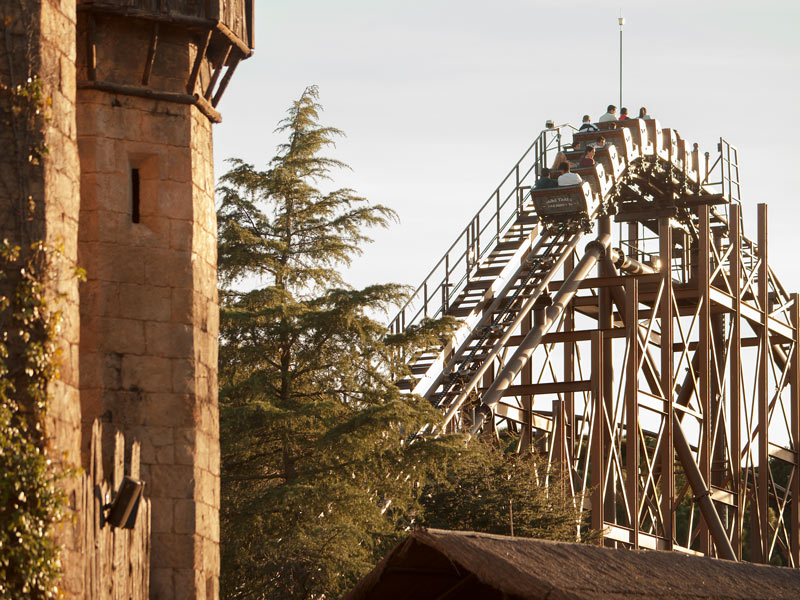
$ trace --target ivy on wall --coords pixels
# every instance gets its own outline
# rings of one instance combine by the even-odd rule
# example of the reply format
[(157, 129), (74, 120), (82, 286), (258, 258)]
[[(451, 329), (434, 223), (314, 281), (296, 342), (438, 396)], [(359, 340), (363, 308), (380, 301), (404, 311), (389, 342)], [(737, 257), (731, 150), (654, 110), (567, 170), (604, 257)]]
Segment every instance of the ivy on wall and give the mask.
[(64, 499), (58, 480), (44, 449), (44, 418), (48, 402), (48, 384), (57, 374), (58, 353), (54, 340), (60, 315), (48, 312), (44, 288), (47, 254), (43, 244), (36, 244), (26, 252), (4, 240), (0, 243), (1, 283), (5, 294), (0, 295), (0, 474), (0, 598), (57, 598), (58, 591), (55, 582), (59, 572), (58, 552), (51, 534), (53, 525), (62, 518)]
[(63, 471), (62, 460), (52, 461), (48, 453), (45, 425), (51, 382), (59, 376), (59, 350), (56, 341), (61, 313), (48, 307), (48, 284), (53, 262), (61, 253), (59, 248), (48, 247), (42, 240), (41, 207), (34, 202), (32, 179), (47, 151), (36, 132), (42, 132), (47, 123), (46, 111), (51, 101), (44, 96), (42, 82), (36, 77), (29, 77), (24, 84), (11, 85), (0, 81), (0, 126), (5, 129), (4, 137), (13, 136), (13, 142), (6, 146), (3, 173), (4, 234), (12, 236), (14, 241), (0, 240), (0, 599), (55, 598), (61, 596), (57, 583), (60, 571), (58, 548), (53, 538), (54, 527), (64, 518), (65, 496), (59, 481), (72, 473)]

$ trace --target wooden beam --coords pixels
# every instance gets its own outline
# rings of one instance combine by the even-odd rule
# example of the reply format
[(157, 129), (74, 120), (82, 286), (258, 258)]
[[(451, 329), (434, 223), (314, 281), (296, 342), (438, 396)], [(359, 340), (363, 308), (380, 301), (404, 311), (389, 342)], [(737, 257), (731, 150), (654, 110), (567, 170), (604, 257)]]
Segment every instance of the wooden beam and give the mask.
[(215, 69), (211, 79), (207, 86), (204, 96), (206, 100), (209, 100), (213, 92), (213, 90), (224, 66), (227, 61), (233, 46), (232, 44), (229, 44), (227, 48), (223, 57)]
[(666, 414), (662, 422), (663, 433), (663, 444), (661, 450), (661, 456), (657, 458), (661, 467), (661, 513), (664, 519), (663, 526), (663, 535), (667, 543), (667, 549), (672, 549), (674, 538), (674, 513), (673, 509), (674, 489), (674, 434), (673, 429), (674, 397), (673, 358), (672, 348), (673, 338), (673, 299), (671, 269), (672, 261), (672, 231), (668, 216), (664, 216), (659, 219), (659, 247), (663, 290), (659, 310), (662, 340), (661, 349), (661, 387), (667, 401)]
[(217, 22), (216, 25), (217, 30), (230, 41), (232, 45), (236, 46), (243, 56), (243, 58), (247, 58), (253, 54), (252, 49), (242, 42), (242, 40), (236, 35), (225, 25), (221, 22)]
[[(699, 362), (698, 369), (699, 383), (698, 398), (702, 418), (700, 422), (700, 450), (698, 454), (699, 470), (707, 485), (711, 484), (711, 425), (713, 418), (711, 411), (711, 337), (710, 284), (710, 262), (712, 255), (712, 244), (709, 223), (709, 206), (702, 206), (698, 208), (699, 218), (698, 284), (701, 296), (701, 304), (698, 324), (699, 330)], [(711, 542), (708, 525), (703, 518), (700, 524), (698, 536), (700, 549), (707, 556), (711, 556)]]
[(760, 539), (752, 541), (759, 547), (761, 553), (760, 561), (768, 565), (770, 552), (769, 495), (770, 474), (769, 455), (769, 382), (768, 375), (770, 352), (768, 280), (769, 275), (768, 264), (767, 207), (766, 203), (758, 203), (757, 208), (757, 255), (759, 259), (758, 278), (758, 297), (762, 328), (758, 335), (761, 339), (757, 369), (757, 416), (758, 448), (757, 491), (758, 519)]
[[(503, 396), (537, 395), (552, 394), (559, 394), (569, 392), (591, 391), (591, 380), (579, 380), (577, 381), (569, 381), (549, 383), (511, 385), (504, 391)], [(489, 386), (478, 388), (481, 393), (485, 392)]]
[(153, 67), (157, 49), (160, 25), (160, 22), (154, 22), (149, 46), (147, 58), (145, 64), (145, 68), (142, 79), (142, 85), (148, 86)]
[(212, 101), (212, 105), (216, 108), (236, 69), (243, 57), (238, 56), (233, 59), (233, 63), (229, 65), (224, 76)]
[(790, 316), (795, 332), (790, 371), (790, 431), (793, 442), (792, 453), (794, 474), (791, 491), (792, 496), (789, 532), (790, 539), (789, 544), (792, 561), (795, 568), (800, 567), (800, 358), (798, 354), (800, 347), (800, 295), (795, 292), (792, 296), (793, 305), (790, 311)]
[(631, 536), (634, 549), (639, 549), (639, 434), (638, 387), (639, 364), (640, 360), (638, 304), (638, 282), (636, 278), (629, 278), (626, 284), (625, 318), (628, 334), (628, 353), (626, 369), (625, 397), (626, 419), (626, 478), (628, 509), (630, 516)]
[(217, 123), (222, 122), (222, 117), (202, 96), (169, 92), (158, 91), (147, 88), (110, 82), (92, 81), (79, 81), (77, 85), (78, 89), (92, 89), (114, 94), (126, 95), (183, 104), (194, 105), (211, 121)]
[(201, 43), (197, 46), (197, 52), (193, 66), (186, 88), (186, 92), (193, 95), (200, 69), (208, 48), (213, 31), (210, 28), (206, 33), (205, 37)]
[(677, 207), (669, 207), (667, 208), (662, 208), (640, 211), (621, 212), (615, 216), (615, 222), (641, 221), (654, 220), (666, 217), (673, 217), (677, 216)]
[[(591, 404), (593, 411), (592, 433), (590, 455), (590, 478), (592, 491), (591, 527), (601, 533), (604, 529), (604, 514), (603, 505), (605, 489), (603, 441), (604, 417), (603, 386), (603, 333), (595, 330), (592, 334), (591, 343), (592, 385)], [(599, 543), (602, 544), (602, 537)]]
[(729, 375), (730, 386), (729, 401), (731, 428), (730, 451), (732, 488), (737, 500), (736, 514), (733, 526), (732, 545), (737, 558), (741, 560), (743, 519), (746, 496), (742, 489), (741, 462), (741, 382), (740, 378), (742, 350), (740, 301), (741, 295), (741, 253), (740, 206), (732, 203), (731, 207), (729, 235), (731, 239), (732, 250), (730, 256), (730, 276), (733, 298), (731, 321), (731, 335)]

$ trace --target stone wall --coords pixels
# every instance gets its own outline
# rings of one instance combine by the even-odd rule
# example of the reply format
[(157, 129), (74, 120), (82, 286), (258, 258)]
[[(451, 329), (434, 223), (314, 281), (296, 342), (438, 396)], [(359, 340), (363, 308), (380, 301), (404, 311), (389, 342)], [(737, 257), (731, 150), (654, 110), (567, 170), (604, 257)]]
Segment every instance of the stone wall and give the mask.
[[(219, 463), (216, 364), (217, 319), (215, 222), (210, 122), (195, 107), (83, 89), (78, 93), (78, 123), (81, 166), (80, 261), (87, 271), (87, 281), (81, 286), (81, 395), (85, 432), (96, 417), (118, 428), (141, 443), (141, 472), (152, 507), (151, 596), (158, 598), (216, 598), (218, 594), (219, 559)], [(139, 179), (139, 222), (134, 222), (134, 169)], [(190, 57), (184, 46), (186, 64)]]
[[(25, 85), (29, 77), (38, 76), (42, 82), (44, 119), (29, 121), (19, 118), (9, 125), (0, 126), (0, 181), (0, 234), (23, 247), (37, 240), (43, 240), (52, 248), (63, 247), (63, 256), (53, 262), (49, 278), (48, 301), (50, 309), (61, 311), (62, 317), (58, 340), (61, 357), (60, 379), (53, 382), (46, 426), (51, 455), (58, 461), (77, 466), (80, 455), (80, 403), (78, 393), (79, 314), (77, 280), (73, 272), (77, 261), (77, 242), (79, 195), (79, 166), (76, 139), (75, 105), (76, 85), (74, 64), (76, 55), (75, 36), (76, 12), (74, 0), (18, 0), (6, 2), (0, 10), (3, 19), (0, 64), (0, 81), (7, 86)], [(77, 522), (69, 518), (57, 531), (57, 542), (62, 547), (61, 564), (77, 564), (81, 552)], [(82, 594), (81, 572), (66, 569), (61, 587), (69, 597)], [(76, 479), (65, 481), (70, 509), (76, 508)], [(28, 160), (30, 149), (41, 144), (47, 149), (39, 161)]]

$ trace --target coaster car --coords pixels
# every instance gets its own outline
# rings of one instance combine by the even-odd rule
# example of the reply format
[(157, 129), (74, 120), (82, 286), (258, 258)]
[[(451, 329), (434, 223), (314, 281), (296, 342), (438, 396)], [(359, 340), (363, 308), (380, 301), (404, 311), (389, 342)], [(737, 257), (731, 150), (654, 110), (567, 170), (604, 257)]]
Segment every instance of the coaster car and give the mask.
[(588, 182), (584, 181), (578, 185), (568, 186), (560, 186), (555, 188), (533, 189), (531, 195), (539, 218), (544, 224), (573, 221), (584, 223), (592, 221), (600, 205)]

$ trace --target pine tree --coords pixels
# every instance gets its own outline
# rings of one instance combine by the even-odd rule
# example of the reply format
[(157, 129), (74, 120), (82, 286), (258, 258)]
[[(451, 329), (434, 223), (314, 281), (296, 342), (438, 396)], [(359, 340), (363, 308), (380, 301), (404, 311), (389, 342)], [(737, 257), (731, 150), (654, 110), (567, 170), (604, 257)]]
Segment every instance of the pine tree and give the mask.
[[(404, 448), (409, 433), (439, 417), (424, 400), (400, 394), (395, 383), (404, 367), (402, 356), (421, 341), (435, 339), (444, 324), (428, 324), (404, 336), (387, 339), (385, 327), (368, 315), (385, 311), (404, 296), (404, 287), (378, 284), (357, 291), (344, 285), (339, 269), (359, 253), (368, 239), (362, 232), (365, 227), (385, 226), (396, 216), (389, 208), (371, 204), (348, 188), (324, 192), (317, 187), (345, 164), (320, 155), (342, 132), (318, 124), (317, 90), (312, 86), (295, 102), (277, 130), (289, 136), (265, 171), (235, 159), (229, 172), (222, 177), (221, 202), (218, 213), (221, 292), (220, 403), (222, 450), (222, 584), (225, 597), (314, 598), (335, 597), (349, 587), (397, 540), (399, 525), (414, 501), (414, 476), (434, 454), (436, 443)], [(258, 282), (254, 289), (237, 291), (235, 284)]]

